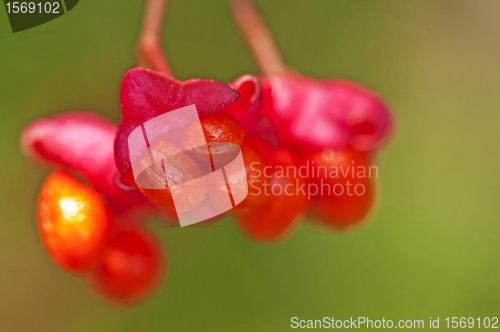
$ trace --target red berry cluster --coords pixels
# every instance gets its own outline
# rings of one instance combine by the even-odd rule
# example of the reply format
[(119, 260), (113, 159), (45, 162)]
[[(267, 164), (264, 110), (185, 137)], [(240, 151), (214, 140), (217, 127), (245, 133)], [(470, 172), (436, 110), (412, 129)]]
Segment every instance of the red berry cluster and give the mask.
[(158, 242), (153, 235), (137, 222), (126, 220), (117, 225), (104, 199), (92, 186), (82, 183), (65, 170), (56, 170), (48, 176), (40, 191), (38, 202), (37, 217), (38, 228), (43, 242), (54, 261), (69, 272), (84, 275), (95, 289), (110, 299), (126, 304), (135, 302), (151, 291), (160, 279), (163, 269), (163, 255)]
[[(392, 119), (387, 108), (378, 96), (355, 83), (341, 80), (316, 80), (288, 73), (266, 27), (251, 0), (230, 0), (233, 16), (265, 76), (243, 75), (228, 85), (210, 80), (194, 79), (183, 82), (173, 79), (168, 64), (161, 50), (160, 36), (165, 0), (148, 0), (138, 47), (139, 63), (143, 66), (152, 67), (160, 72), (137, 68), (129, 70), (123, 79), (120, 92), (122, 119), (118, 126), (92, 113), (72, 112), (32, 122), (22, 133), (21, 144), (26, 154), (57, 169), (46, 178), (38, 198), (37, 221), (41, 239), (53, 260), (69, 272), (84, 276), (93, 289), (113, 301), (126, 304), (135, 303), (154, 291), (165, 272), (167, 264), (160, 244), (141, 222), (142, 216), (154, 214), (170, 223), (175, 222), (175, 209), (168, 179), (182, 181), (200, 176), (200, 159), (224, 160), (235, 153), (224, 148), (203, 151), (195, 148), (207, 142), (230, 142), (240, 147), (246, 170), (230, 180), (231, 184), (198, 190), (186, 189), (181, 210), (189, 211), (202, 205), (218, 207), (217, 197), (227, 190), (248, 192), (247, 197), (229, 212), (243, 233), (251, 240), (273, 242), (285, 238), (305, 213), (311, 214), (308, 218), (334, 229), (345, 229), (365, 219), (373, 207), (376, 196), (376, 179), (366, 174), (392, 130)], [(153, 179), (164, 184), (166, 189), (144, 189), (137, 186), (131, 168), (128, 140), (131, 131), (155, 117), (189, 105), (195, 105), (201, 122), (204, 137), (198, 137), (193, 126), (187, 125), (178, 133), (176, 142), (160, 141), (151, 152), (157, 157), (176, 155)], [(175, 154), (188, 149), (192, 154)], [(300, 175), (303, 169), (308, 175)]]
[[(369, 166), (391, 129), (391, 119), (386, 107), (376, 95), (353, 83), (342, 81), (318, 81), (290, 74), (259, 78), (246, 74), (229, 85), (213, 81), (197, 79), (181, 82), (154, 71), (136, 68), (125, 74), (121, 88), (122, 121), (117, 127), (97, 115), (83, 112), (72, 112), (46, 119), (37, 120), (25, 128), (21, 140), (25, 152), (39, 160), (59, 168), (49, 175), (40, 191), (37, 218), (42, 241), (55, 262), (72, 273), (85, 275), (93, 288), (111, 300), (122, 303), (134, 303), (153, 291), (164, 272), (165, 259), (158, 241), (139, 221), (141, 215), (155, 213), (169, 222), (176, 221), (170, 191), (138, 189), (132, 176), (127, 140), (131, 131), (149, 119), (187, 105), (196, 104), (206, 142), (231, 142), (240, 146), (244, 160), (249, 193), (245, 200), (229, 211), (244, 234), (256, 241), (282, 239), (307, 211), (320, 222), (337, 229), (343, 229), (364, 219), (374, 204), (376, 179), (355, 176), (350, 172), (341, 178), (324, 175), (305, 178), (292, 174), (282, 174), (288, 168), (340, 167)], [(305, 186), (331, 184), (362, 184), (365, 189), (363, 195), (350, 195), (346, 192), (340, 195), (305, 194), (297, 189)], [(175, 176), (181, 177), (197, 167), (196, 155), (176, 161)], [(189, 125), (178, 136), (184, 149), (199, 145)], [(206, 193), (195, 193), (187, 198), (187, 210), (204, 201)], [(160, 154), (181, 148), (166, 142), (157, 150)], [(81, 176), (87, 183), (83, 183), (66, 170)], [(246, 183), (232, 183), (232, 191)], [(212, 154), (224, 154), (228, 151), (211, 150)], [(274, 186), (287, 189), (276, 192)]]
[[(322, 224), (338, 229), (344, 229), (365, 219), (374, 203), (376, 179), (365, 173), (374, 163), (377, 151), (386, 141), (392, 129), (392, 119), (387, 108), (378, 96), (360, 85), (348, 81), (334, 80), (319, 81), (294, 74), (281, 74), (258, 78), (250, 75), (244, 75), (231, 84), (241, 94), (241, 98), (226, 108), (238, 121), (246, 131), (247, 137), (244, 144), (258, 152), (266, 164), (277, 172), (290, 167), (296, 170), (304, 167), (309, 169), (308, 176), (300, 177), (296, 173), (285, 172), (290, 178), (276, 174), (268, 179), (271, 189), (275, 184), (282, 188), (286, 187), (286, 180), (298, 187), (304, 182), (308, 188), (314, 188), (316, 192), (307, 194), (307, 199), (297, 190), (297, 195), (282, 194), (271, 198), (260, 209), (238, 218), (243, 229), (254, 238), (271, 239), (283, 234), (306, 209)], [(320, 190), (325, 185), (329, 188), (363, 188), (362, 194), (357, 195), (347, 190), (326, 193)], [(340, 170), (338, 176), (331, 176), (331, 169)], [(358, 174), (360, 169), (366, 174)]]
[[(354, 170), (359, 169), (366, 171), (370, 166), (376, 150), (387, 137), (391, 127), (391, 120), (387, 109), (377, 96), (354, 83), (342, 81), (329, 81), (321, 82), (293, 75), (259, 78), (249, 75), (245, 75), (231, 84), (242, 98), (237, 99), (236, 93), (220, 83), (195, 80), (182, 83), (158, 73), (138, 68), (130, 70), (123, 80), (121, 97), (123, 119), (119, 126), (115, 146), (115, 159), (122, 176), (123, 184), (135, 189), (131, 174), (130, 158), (126, 139), (132, 130), (142, 123), (159, 115), (191, 103), (197, 104), (205, 137), (200, 138), (193, 135), (188, 125), (180, 135), (180, 144), (186, 149), (202, 145), (198, 142), (230, 142), (240, 145), (247, 170), (247, 181), (252, 191), (242, 203), (232, 210), (241, 228), (253, 239), (274, 239), (284, 234), (308, 208), (324, 224), (338, 228), (345, 228), (364, 219), (373, 204), (375, 180), (366, 175), (356, 177)], [(175, 212), (172, 198), (167, 186), (167, 190), (140, 190), (151, 203), (167, 211)], [(176, 163), (174, 172), (167, 172), (167, 177), (186, 177), (197, 168), (196, 157), (183, 156)], [(323, 194), (314, 193), (310, 204), (311, 195), (297, 189), (305, 186), (320, 189), (325, 183), (330, 188), (339, 185), (343, 188), (362, 188), (362, 195), (354, 195), (351, 190), (343, 190), (342, 194)], [(299, 169), (303, 167), (328, 170), (317, 176), (302, 178), (296, 172), (283, 174), (272, 174), (284, 169)], [(205, 103), (201, 104), (189, 96), (174, 92), (182, 90), (198, 96), (197, 85), (204, 87)], [(191, 194), (185, 210), (191, 209), (205, 198), (205, 192)], [(181, 151), (179, 147), (170, 143), (163, 145), (158, 153), (167, 155), (166, 150)], [(329, 177), (330, 169), (341, 169), (345, 176)], [(215, 150), (211, 153), (221, 154), (228, 152)], [(290, 189), (274, 191), (274, 187)], [(208, 85), (215, 85), (209, 94)], [(180, 168), (185, 170), (183, 174), (178, 174)]]

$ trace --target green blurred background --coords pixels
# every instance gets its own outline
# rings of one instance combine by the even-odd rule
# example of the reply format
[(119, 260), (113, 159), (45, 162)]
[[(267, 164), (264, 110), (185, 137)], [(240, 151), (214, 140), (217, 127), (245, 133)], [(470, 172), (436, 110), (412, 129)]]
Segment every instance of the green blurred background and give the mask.
[[(71, 276), (53, 264), (39, 240), (35, 225), (35, 203), (38, 190), (48, 172), (28, 162), (20, 153), (18, 139), (23, 126), (36, 119), (69, 110), (90, 110), (119, 121), (119, 84), (126, 70), (134, 66), (134, 49), (141, 22), (143, 1), (83, 0), (71, 12), (44, 25), (13, 35), (4, 10), (0, 9), (0, 271), (0, 331), (290, 331), (290, 317), (302, 319), (343, 318), (367, 316), (373, 319), (427, 319), (452, 316), (479, 317), (500, 315), (500, 209), (499, 198), (500, 86), (500, 2), (495, 0), (409, 0), (354, 1), (350, 0), (257, 0), (288, 63), (302, 73), (318, 78), (341, 77), (357, 80), (381, 93), (391, 105), (397, 119), (397, 135), (386, 151), (381, 174), (382, 201), (375, 216), (366, 227), (345, 235), (323, 232), (304, 223), (287, 242), (274, 246), (255, 245), (242, 236), (228, 218), (213, 227), (166, 228), (155, 222), (152, 227), (168, 248), (171, 263), (168, 278), (156, 296), (142, 305), (127, 310), (115, 308), (91, 293), (79, 279)], [(164, 47), (177, 79), (200, 77), (228, 82), (246, 72), (259, 73), (234, 27), (224, 0), (170, 0), (163, 39)]]

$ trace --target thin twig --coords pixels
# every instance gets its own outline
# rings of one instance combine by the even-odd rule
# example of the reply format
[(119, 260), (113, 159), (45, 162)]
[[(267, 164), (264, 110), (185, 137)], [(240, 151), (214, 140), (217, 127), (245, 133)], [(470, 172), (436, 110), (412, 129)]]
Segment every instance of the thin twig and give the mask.
[(161, 34), (164, 18), (164, 14), (168, 0), (147, 0), (146, 3), (143, 19), (143, 24), (137, 47), (137, 62), (141, 67), (150, 68), (161, 72), (170, 77), (173, 76), (165, 56), (162, 49), (161, 38)]
[(282, 59), (281, 55), (269, 30), (252, 0), (229, 0), (233, 16), (254, 58), (262, 72), (266, 75), (270, 75), (279, 73), (286, 72), (286, 67)]

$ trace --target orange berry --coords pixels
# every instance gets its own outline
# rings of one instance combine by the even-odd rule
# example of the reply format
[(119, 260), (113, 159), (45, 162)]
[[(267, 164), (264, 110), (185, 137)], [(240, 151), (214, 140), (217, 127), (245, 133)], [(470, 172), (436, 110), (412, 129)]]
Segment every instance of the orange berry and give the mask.
[(264, 186), (266, 179), (264, 175), (264, 169), (266, 165), (260, 155), (255, 150), (244, 144), (242, 144), (241, 149), (245, 167), (248, 189), (248, 193), (245, 199), (231, 210), (231, 212), (239, 215), (248, 213), (265, 203), (268, 198), (264, 193)]
[[(245, 136), (245, 132), (231, 114), (222, 111), (217, 113), (200, 119), (203, 135), (199, 130), (199, 125), (197, 121), (190, 124), (185, 127), (181, 135), (180, 140), (183, 147), (187, 150), (191, 150), (197, 159), (203, 161), (208, 160), (210, 153), (216, 167), (221, 166), (230, 161), (237, 155), (238, 151), (237, 146), (241, 145)], [(232, 144), (210, 144), (216, 142), (225, 143), (234, 143)], [(208, 142), (210, 145), (210, 151), (205, 147)]]
[[(182, 212), (190, 210), (206, 197), (207, 189), (207, 185), (202, 177), (203, 173), (199, 165), (187, 154), (183, 152), (177, 145), (159, 139), (150, 150), (151, 154), (147, 153), (141, 158), (145, 169), (136, 179), (139, 189), (149, 201), (158, 207), (167, 211), (174, 212)], [(177, 206), (173, 204), (172, 191), (183, 201), (177, 200)], [(151, 155), (154, 161), (162, 160), (152, 165), (151, 165)], [(169, 183), (174, 183), (175, 187), (170, 188)]]
[(266, 202), (249, 213), (237, 217), (237, 222), (242, 231), (251, 238), (257, 240), (275, 240), (285, 235), (305, 211), (308, 205), (308, 201), (306, 196), (298, 191), (304, 182), (301, 178), (287, 177), (277, 177), (276, 174), (266, 183), (264, 195), (268, 196)]
[(310, 160), (310, 169), (315, 168), (315, 176), (309, 180), (309, 182), (316, 183), (320, 189), (323, 184), (327, 184), (322, 193), (317, 195), (313, 200), (311, 206), (312, 213), (320, 218), (320, 222), (326, 225), (339, 229), (343, 229), (362, 221), (369, 212), (373, 204), (375, 192), (375, 179), (371, 178), (369, 159), (366, 153), (355, 151), (349, 149), (339, 150), (326, 149), (314, 155)]
[(97, 191), (89, 185), (82, 183), (67, 172), (60, 170), (51, 173), (44, 182), (38, 198), (37, 221), (39, 232), (43, 243), (54, 261), (67, 270), (74, 273), (88, 271), (96, 265), (103, 249), (108, 243), (112, 229), (112, 218), (103, 199)]

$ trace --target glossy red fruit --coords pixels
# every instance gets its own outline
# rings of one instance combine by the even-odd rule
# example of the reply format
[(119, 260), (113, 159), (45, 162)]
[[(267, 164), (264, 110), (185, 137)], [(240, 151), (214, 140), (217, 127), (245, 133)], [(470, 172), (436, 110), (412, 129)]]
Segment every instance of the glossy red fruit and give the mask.
[(306, 185), (304, 179), (296, 175), (293, 171), (287, 172), (286, 167), (297, 168), (297, 155), (292, 151), (283, 149), (275, 150), (267, 150), (269, 146), (256, 140), (251, 142), (256, 151), (262, 156), (268, 168), (263, 170), (263, 173), (266, 178), (263, 193), (267, 198), (265, 203), (248, 213), (237, 217), (237, 222), (243, 232), (253, 239), (258, 240), (276, 240), (285, 236), (288, 232), (296, 223), (308, 207), (309, 203), (305, 189)]
[[(201, 177), (203, 173), (196, 161), (187, 154), (183, 152), (177, 145), (158, 139), (155, 144), (141, 159), (145, 169), (137, 178), (137, 182), (139, 189), (150, 202), (160, 208), (170, 212), (184, 212), (193, 208), (206, 197), (207, 187), (205, 180)], [(162, 160), (161, 164), (155, 164), (150, 166), (150, 155), (155, 160)], [(177, 198), (175, 206), (172, 196), (174, 192)], [(176, 184), (173, 188), (169, 184)]]
[(205, 117), (200, 120), (205, 137), (208, 142), (228, 142), (240, 145), (242, 144), (245, 136), (245, 132), (232, 115), (226, 112), (222, 111), (221, 112)]
[(237, 217), (237, 222), (242, 231), (250, 238), (256, 240), (276, 240), (285, 236), (299, 219), (305, 211), (308, 205), (307, 197), (303, 194), (297, 191), (302, 186), (303, 182), (301, 178), (283, 177), (279, 177), (273, 176), (266, 186), (266, 192), (269, 196), (266, 202), (249, 213)]
[(341, 230), (348, 228), (361, 222), (369, 213), (373, 204), (374, 198), (374, 185), (373, 180), (367, 179), (356, 181), (356, 185), (362, 185), (364, 189), (358, 189), (359, 193), (364, 192), (359, 197), (355, 194), (351, 195), (345, 193), (339, 196), (324, 196), (313, 199), (311, 206), (311, 210), (313, 214), (320, 218), (321, 223), (334, 228)]
[[(183, 130), (180, 139), (181, 144), (186, 150), (190, 150), (198, 160), (205, 161), (211, 156), (215, 164), (216, 160), (222, 166), (233, 159), (239, 153), (238, 148), (242, 143), (245, 136), (245, 132), (232, 115), (226, 112), (222, 111), (217, 113), (200, 119), (201, 126), (203, 134), (199, 131), (199, 125), (197, 121), (187, 125)], [(234, 144), (211, 144), (212, 142), (232, 143)], [(209, 143), (210, 149), (206, 149), (206, 143)]]
[(378, 172), (376, 166), (370, 165), (370, 158), (364, 153), (346, 149), (337, 151), (330, 149), (326, 149), (314, 155), (309, 160), (310, 177), (307, 182), (316, 184), (320, 191), (313, 200), (311, 206), (311, 212), (318, 217), (321, 223), (337, 229), (345, 229), (362, 221), (369, 213), (373, 205), (375, 193), (375, 183)]
[(90, 276), (90, 281), (93, 288), (107, 298), (115, 302), (123, 304), (132, 304), (145, 298), (153, 292), (158, 285), (164, 272), (164, 258), (161, 247), (155, 237), (150, 232), (143, 228), (138, 226), (134, 226), (129, 228), (119, 230), (103, 253), (101, 262), (97, 268)]
[[(269, 197), (264, 194), (265, 184), (267, 180), (264, 174), (264, 169), (266, 165), (260, 155), (255, 150), (244, 144), (240, 146), (244, 162), (247, 181), (246, 184), (248, 187), (248, 193), (245, 199), (231, 210), (232, 213), (240, 215), (246, 214), (258, 208), (266, 202)], [(234, 188), (234, 185), (230, 187)]]
[(26, 155), (51, 166), (66, 167), (76, 172), (94, 185), (96, 189), (117, 206), (139, 206), (143, 208), (153, 208), (137, 190), (126, 192), (115, 185), (115, 180), (118, 170), (114, 161), (113, 144), (116, 133), (116, 126), (101, 116), (88, 112), (69, 112), (48, 118), (36, 120), (28, 125), (23, 131), (21, 137), (21, 144), (23, 151)]
[(38, 198), (37, 219), (38, 228), (43, 242), (53, 260), (68, 271), (75, 273), (85, 272), (93, 268), (97, 263), (104, 248), (108, 244), (112, 229), (112, 218), (103, 199), (97, 191), (90, 186), (82, 183), (65, 171), (59, 170), (51, 173), (47, 178), (42, 187)]

